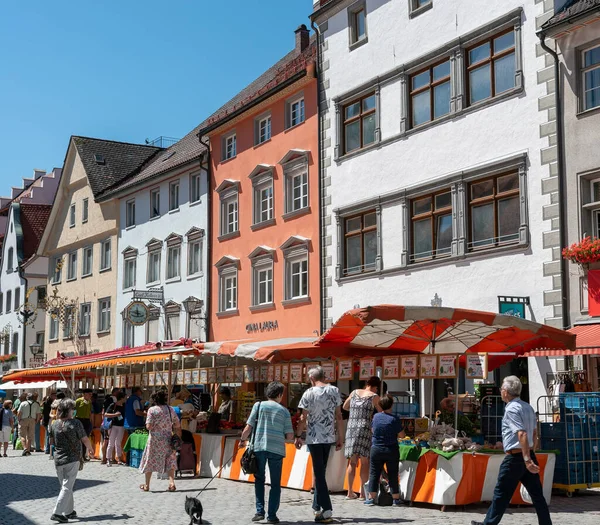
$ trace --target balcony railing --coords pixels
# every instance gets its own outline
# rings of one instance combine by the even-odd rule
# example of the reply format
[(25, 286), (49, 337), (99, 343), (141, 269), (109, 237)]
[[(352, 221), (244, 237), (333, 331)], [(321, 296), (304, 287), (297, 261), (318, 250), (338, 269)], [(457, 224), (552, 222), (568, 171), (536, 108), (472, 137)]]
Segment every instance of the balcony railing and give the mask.
[(172, 137), (161, 136), (151, 141), (146, 138), (146, 145), (153, 146), (163, 148), (168, 148), (180, 140)]

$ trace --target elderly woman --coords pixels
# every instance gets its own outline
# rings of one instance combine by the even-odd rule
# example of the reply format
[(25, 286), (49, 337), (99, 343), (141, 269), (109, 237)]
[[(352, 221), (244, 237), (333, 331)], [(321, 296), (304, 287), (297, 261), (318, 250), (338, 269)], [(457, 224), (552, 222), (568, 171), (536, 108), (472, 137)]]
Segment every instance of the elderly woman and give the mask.
[(180, 422), (173, 408), (168, 405), (168, 397), (166, 392), (160, 391), (153, 395), (154, 405), (148, 410), (146, 422), (146, 426), (149, 431), (149, 438), (145, 449), (143, 453), (139, 469), (141, 473), (145, 473), (145, 484), (140, 485), (140, 489), (146, 492), (150, 490), (151, 473), (156, 472), (161, 475), (167, 473), (169, 480), (168, 492), (175, 492), (176, 488), (174, 480), (175, 470), (177, 466), (176, 453), (171, 447), (171, 437), (174, 432), (180, 434)]
[(50, 429), (50, 441), (54, 448), (54, 460), (58, 478), (61, 488), (53, 513), (50, 519), (60, 523), (67, 523), (69, 518), (77, 518), (74, 506), (73, 489), (81, 461), (81, 449), (82, 443), (89, 453), (93, 454), (92, 446), (83, 426), (79, 420), (72, 418), (76, 403), (70, 399), (61, 399), (57, 407), (57, 419), (53, 423)]
[(8, 444), (10, 440), (10, 435), (14, 425), (14, 416), (12, 412), (12, 400), (5, 400), (2, 407), (0, 411), (0, 444), (3, 444), (4, 451), (3, 456), (7, 457)]

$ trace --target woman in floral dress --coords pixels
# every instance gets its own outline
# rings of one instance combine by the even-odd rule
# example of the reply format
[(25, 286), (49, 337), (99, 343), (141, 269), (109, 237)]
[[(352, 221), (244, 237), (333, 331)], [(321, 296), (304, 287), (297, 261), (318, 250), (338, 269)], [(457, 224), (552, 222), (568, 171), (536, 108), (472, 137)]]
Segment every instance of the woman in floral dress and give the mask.
[(348, 460), (347, 472), (348, 488), (346, 499), (357, 499), (356, 495), (352, 488), (355, 478), (357, 465), (360, 457), (360, 477), (361, 481), (360, 500), (364, 499), (364, 485), (369, 481), (369, 460), (371, 444), (371, 423), (374, 410), (380, 411), (378, 392), (381, 384), (381, 380), (376, 375), (368, 380), (364, 389), (358, 389), (353, 391), (346, 400), (343, 406), (344, 410), (349, 411), (349, 417), (347, 425), (345, 445), (345, 456)]
[(149, 491), (152, 473), (168, 474), (169, 482), (168, 491), (173, 493), (176, 489), (174, 479), (177, 464), (175, 451), (170, 447), (172, 432), (180, 433), (180, 424), (179, 419), (173, 409), (168, 405), (166, 392), (160, 391), (153, 396), (155, 405), (148, 410), (146, 422), (146, 426), (149, 431), (149, 438), (141, 460), (139, 471), (145, 474), (145, 484), (139, 486), (142, 491)]

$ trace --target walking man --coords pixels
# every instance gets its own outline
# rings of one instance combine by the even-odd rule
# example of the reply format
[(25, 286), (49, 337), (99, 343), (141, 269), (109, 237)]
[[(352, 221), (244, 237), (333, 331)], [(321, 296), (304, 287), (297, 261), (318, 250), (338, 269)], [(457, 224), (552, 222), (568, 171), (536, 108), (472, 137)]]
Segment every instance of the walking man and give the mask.
[(42, 409), (40, 404), (38, 400), (39, 396), (37, 392), (33, 394), (33, 403), (37, 406), (36, 410), (37, 414), (35, 423), (34, 428), (34, 447), (33, 447), (36, 452), (42, 452), (40, 438), (41, 433), (40, 431), (42, 415)]
[(306, 427), (306, 443), (312, 458), (315, 487), (313, 506), (315, 513), (315, 523), (333, 523), (332, 506), (326, 479), (326, 469), (331, 447), (334, 443), (337, 450), (341, 450), (343, 443), (343, 426), (341, 410), (341, 398), (338, 388), (324, 382), (325, 376), (322, 367), (318, 366), (309, 370), (309, 377), (312, 387), (307, 390), (302, 397), (297, 408), (303, 409), (296, 431), (296, 448), (300, 449), (303, 444), (302, 433)]
[(31, 451), (34, 441), (35, 424), (38, 419), (39, 411), (39, 404), (33, 400), (33, 394), (29, 393), (26, 396), (26, 401), (23, 401), (20, 405), (17, 413), (19, 422), (19, 432), (23, 449), (23, 456), (31, 455)]
[(20, 408), (21, 403), (25, 401), (27, 397), (27, 392), (22, 392), (18, 398), (14, 401), (12, 409), (13, 413), (17, 419), (17, 422), (14, 427), (12, 443), (13, 447), (15, 451), (17, 442), (19, 439), (18, 412), (19, 406)]
[(241, 437), (240, 446), (244, 446), (250, 435), (254, 430), (254, 438), (253, 449), (256, 454), (258, 471), (255, 476), (256, 515), (252, 518), (253, 522), (265, 520), (265, 470), (268, 462), (270, 477), (270, 488), (268, 504), (267, 523), (276, 525), (280, 521), (276, 515), (280, 504), (282, 465), (285, 454), (285, 441), (292, 442), (294, 436), (291, 418), (288, 410), (281, 405), (284, 392), (284, 385), (278, 382), (271, 382), (266, 389), (267, 402), (259, 402), (254, 405), (245, 428)]
[(522, 384), (517, 376), (508, 376), (503, 381), (501, 392), (502, 399), (506, 403), (505, 412), (502, 422), (502, 431), (503, 445), (506, 455), (501, 465), (492, 503), (484, 519), (483, 523), (472, 521), (470, 525), (498, 525), (502, 518), (520, 481), (529, 494), (537, 514), (539, 525), (552, 525), (548, 507), (545, 499), (539, 474), (540, 470), (534, 450), (537, 437), (535, 412), (531, 406), (520, 399)]
[[(91, 399), (93, 391), (90, 389), (84, 389), (81, 396), (75, 401), (76, 419), (80, 421), (86, 433), (86, 437), (89, 437), (92, 432), (93, 428), (91, 420), (91, 416), (92, 408)], [(82, 456), (86, 462), (90, 460), (86, 455), (86, 447), (82, 444)]]

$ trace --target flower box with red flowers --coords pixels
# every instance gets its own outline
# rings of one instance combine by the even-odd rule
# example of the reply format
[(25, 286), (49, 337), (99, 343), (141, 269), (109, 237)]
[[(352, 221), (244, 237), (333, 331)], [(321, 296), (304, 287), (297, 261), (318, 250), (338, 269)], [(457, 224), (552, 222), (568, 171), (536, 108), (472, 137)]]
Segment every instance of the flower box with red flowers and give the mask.
[(575, 243), (568, 247), (563, 249), (562, 254), (563, 258), (580, 265), (588, 265), (593, 263), (600, 262), (600, 239), (588, 237), (586, 237), (577, 243)]

